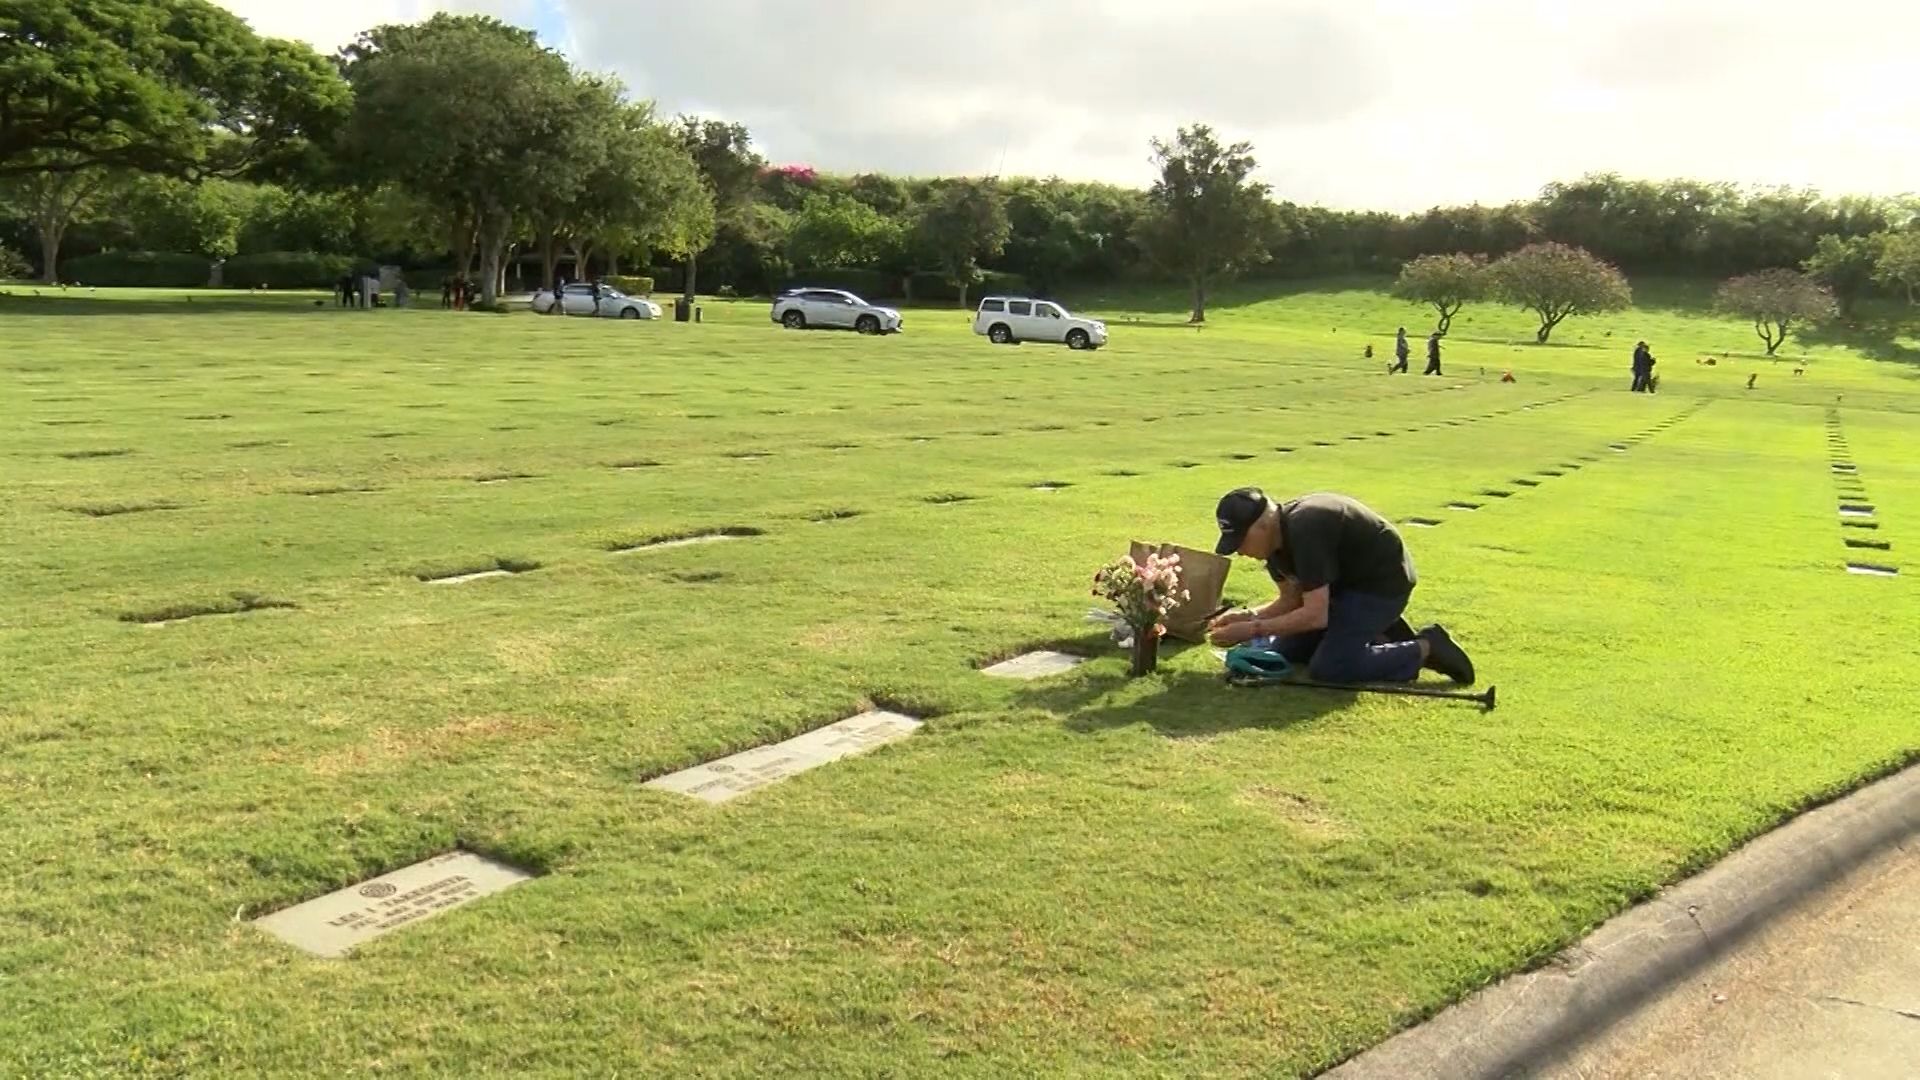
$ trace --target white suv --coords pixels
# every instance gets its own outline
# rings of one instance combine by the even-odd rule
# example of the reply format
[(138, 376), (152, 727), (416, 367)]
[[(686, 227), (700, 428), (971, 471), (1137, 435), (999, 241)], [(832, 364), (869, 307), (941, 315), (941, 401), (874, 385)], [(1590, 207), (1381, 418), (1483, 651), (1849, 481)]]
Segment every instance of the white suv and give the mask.
[(841, 290), (816, 288), (802, 288), (785, 291), (773, 302), (771, 320), (793, 330), (814, 328), (855, 330), (867, 334), (895, 333), (902, 329), (902, 319), (898, 310), (869, 304), (858, 296)]
[(1074, 316), (1052, 302), (1028, 298), (986, 297), (981, 300), (973, 325), (974, 333), (987, 336), (995, 345), (1026, 341), (1063, 343), (1076, 350), (1097, 349), (1108, 342), (1107, 328), (1103, 322)]

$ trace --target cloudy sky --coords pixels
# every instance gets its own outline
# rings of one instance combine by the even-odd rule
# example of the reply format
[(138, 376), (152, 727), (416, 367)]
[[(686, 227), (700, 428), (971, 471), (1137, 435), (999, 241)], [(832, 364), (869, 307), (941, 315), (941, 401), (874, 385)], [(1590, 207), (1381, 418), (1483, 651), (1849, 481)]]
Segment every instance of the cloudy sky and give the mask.
[(613, 72), (668, 113), (697, 112), (746, 122), (767, 158), (834, 171), (1056, 175), (1146, 186), (1151, 180), (1147, 139), (1197, 120), (1251, 143), (1276, 196), (1343, 207), (1403, 210), (1528, 197), (1546, 182), (1600, 170), (1887, 194), (1920, 190), (1920, 4), (1909, 0), (1585, 0), (1560, 4), (1518, 0), (986, 0), (956, 6), (907, 0), (683, 0), (219, 0), (263, 31), (332, 49), (369, 24), (418, 18), (440, 9), (488, 11), (535, 29), (585, 68)]

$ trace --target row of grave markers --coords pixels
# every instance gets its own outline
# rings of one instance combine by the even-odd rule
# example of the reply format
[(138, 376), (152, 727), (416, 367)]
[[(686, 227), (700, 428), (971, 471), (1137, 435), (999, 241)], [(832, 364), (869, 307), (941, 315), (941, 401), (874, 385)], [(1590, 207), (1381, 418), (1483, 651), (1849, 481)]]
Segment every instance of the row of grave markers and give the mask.
[[(1540, 487), (1543, 478), (1559, 478), (1599, 460), (1598, 455), (1583, 455), (1572, 461), (1561, 462), (1555, 467), (1538, 470), (1529, 477), (1516, 477), (1508, 482), (1519, 487), (1529, 489)], [(1651, 437), (1688, 418), (1705, 406), (1706, 402), (1701, 399), (1685, 410), (1626, 440), (1609, 444), (1608, 449), (1616, 453), (1626, 453), (1637, 443)], [(1484, 508), (1487, 504), (1464, 499), (1446, 503), (1446, 509), (1466, 513), (1474, 512)], [(1419, 528), (1434, 528), (1444, 524), (1442, 519), (1420, 516), (1405, 518), (1403, 524)], [(1515, 491), (1497, 487), (1484, 489), (1479, 492), (1481, 496), (1506, 500), (1516, 495)]]
[[(1826, 412), (1827, 441), (1831, 457), (1830, 468), (1839, 496), (1838, 510), (1843, 530), (1877, 532), (1876, 507), (1870, 501), (1856, 464), (1852, 461), (1838, 409), (1829, 408)], [(1892, 577), (1899, 575), (1898, 567), (1876, 563), (1849, 561), (1845, 565), (1846, 573), (1865, 576)], [(1845, 535), (1843, 540), (1848, 549), (1857, 550), (1891, 551), (1891, 543), (1876, 536)]]

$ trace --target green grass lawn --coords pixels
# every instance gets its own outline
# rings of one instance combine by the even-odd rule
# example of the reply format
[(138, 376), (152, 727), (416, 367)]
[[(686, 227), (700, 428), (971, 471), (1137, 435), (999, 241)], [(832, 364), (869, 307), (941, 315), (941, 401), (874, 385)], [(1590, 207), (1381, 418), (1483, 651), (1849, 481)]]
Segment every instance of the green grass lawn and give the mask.
[[(1445, 379), (1382, 375), (1393, 327), (1427, 320), (1354, 282), (1291, 290), (1223, 289), (1208, 330), (1179, 329), (1177, 293), (1071, 297), (1113, 319), (1113, 346), (1095, 354), (987, 346), (959, 312), (913, 310), (899, 338), (780, 332), (759, 303), (708, 303), (702, 326), (313, 308), (310, 297), (140, 293), (0, 298), (0, 662), (0, 1075), (481, 1073), (1298, 1075), (1328, 1066), (1559, 945), (1785, 816), (1920, 754), (1912, 628), (1920, 623), (1920, 385), (1898, 334), (1869, 328), (1756, 361), (1751, 331), (1676, 302), (1569, 325), (1539, 349), (1528, 316), (1489, 305), (1457, 321)], [(1238, 484), (1345, 491), (1404, 521), (1422, 575), (1410, 617), (1447, 623), (1501, 693), (1500, 709), (1222, 684), (1209, 649), (1171, 651), (1144, 681), (1083, 617), (1091, 571), (1134, 538), (1210, 543), (1214, 498)], [(252, 917), (459, 846), (525, 865), (542, 879), (323, 961), (252, 928)], [(877, 703), (928, 718), (913, 738), (716, 807), (640, 786), (649, 777), (819, 726)], [(1033, 684), (990, 680), (975, 668), (1038, 644), (1096, 657), (1071, 674)], [(1879, 528), (1842, 528), (1826, 435), (1835, 416)], [(1658, 396), (1628, 395), (1628, 352), (1644, 336), (1663, 360)], [(755, 536), (646, 553), (615, 548), (729, 528)], [(453, 586), (420, 578), (504, 565), (526, 572)], [(1227, 589), (1244, 600), (1270, 591), (1249, 563)], [(1848, 560), (1904, 567), (1896, 579), (1844, 574)]]

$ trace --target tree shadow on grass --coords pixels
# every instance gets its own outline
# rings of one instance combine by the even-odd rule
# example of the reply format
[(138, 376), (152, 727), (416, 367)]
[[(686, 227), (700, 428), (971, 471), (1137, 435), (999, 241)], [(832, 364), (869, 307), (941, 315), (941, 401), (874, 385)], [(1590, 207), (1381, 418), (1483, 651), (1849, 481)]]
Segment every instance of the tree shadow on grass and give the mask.
[(1920, 366), (1920, 348), (1901, 342), (1901, 337), (1916, 337), (1915, 319), (1908, 313), (1863, 304), (1861, 311), (1850, 317), (1794, 331), (1796, 344), (1808, 346), (1837, 346), (1850, 348), (1869, 358)]
[(1163, 671), (1144, 680), (1147, 696), (1125, 695), (1125, 701), (1108, 700), (1134, 682), (1122, 671), (1105, 673), (1070, 683), (1032, 686), (1016, 695), (1020, 705), (1061, 714), (1069, 731), (1086, 733), (1145, 724), (1169, 739), (1199, 738), (1247, 728), (1280, 729), (1344, 708), (1352, 702), (1352, 693), (1281, 687), (1253, 688), (1229, 686), (1219, 672)]

